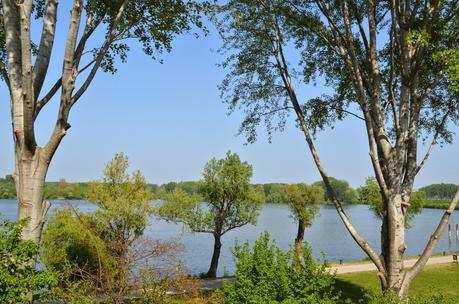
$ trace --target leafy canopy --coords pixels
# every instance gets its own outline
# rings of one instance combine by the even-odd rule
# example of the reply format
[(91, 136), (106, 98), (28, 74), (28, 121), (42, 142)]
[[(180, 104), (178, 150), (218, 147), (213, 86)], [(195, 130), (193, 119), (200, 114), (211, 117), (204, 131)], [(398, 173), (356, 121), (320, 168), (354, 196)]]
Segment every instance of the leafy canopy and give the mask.
[(311, 226), (314, 218), (319, 209), (320, 205), (324, 200), (324, 193), (322, 188), (317, 186), (310, 186), (302, 184), (295, 184), (287, 186), (287, 202), (290, 209), (292, 213), (293, 218), (297, 221), (301, 221), (305, 227)]
[(241, 160), (237, 154), (228, 152), (224, 159), (212, 159), (204, 166), (203, 178), (200, 183), (199, 194), (188, 194), (180, 189), (176, 189), (172, 192), (159, 194), (159, 198), (165, 202), (155, 210), (159, 216), (167, 220), (185, 223), (193, 232), (204, 232), (222, 235), (230, 230), (248, 224), (255, 224), (263, 199), (262, 191), (250, 185), (250, 180), (252, 176), (252, 166)]

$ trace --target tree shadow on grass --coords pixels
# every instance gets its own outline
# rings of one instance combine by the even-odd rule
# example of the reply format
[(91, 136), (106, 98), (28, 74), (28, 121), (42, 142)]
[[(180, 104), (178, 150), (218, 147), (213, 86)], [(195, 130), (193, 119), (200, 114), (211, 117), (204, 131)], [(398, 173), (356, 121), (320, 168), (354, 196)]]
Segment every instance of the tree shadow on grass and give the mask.
[(363, 298), (365, 294), (366, 294), (370, 291), (369, 290), (363, 287), (343, 279), (337, 278), (335, 280), (335, 287), (338, 292), (341, 292), (341, 299), (343, 302), (347, 300), (348, 301), (352, 301), (349, 303), (356, 303)]

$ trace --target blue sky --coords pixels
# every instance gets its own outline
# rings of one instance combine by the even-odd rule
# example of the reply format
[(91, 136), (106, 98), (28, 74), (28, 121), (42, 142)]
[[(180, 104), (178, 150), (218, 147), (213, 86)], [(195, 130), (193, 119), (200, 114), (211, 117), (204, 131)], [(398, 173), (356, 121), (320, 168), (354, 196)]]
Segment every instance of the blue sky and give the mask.
[[(175, 41), (172, 53), (162, 55), (165, 64), (160, 64), (145, 56), (137, 46), (132, 47), (127, 64), (118, 63), (118, 73), (114, 75), (99, 72), (90, 88), (73, 109), (70, 116), (71, 127), (52, 161), (48, 175), (50, 181), (64, 178), (69, 181), (85, 181), (99, 178), (106, 162), (117, 152), (123, 152), (130, 157), (131, 169), (140, 169), (150, 183), (159, 183), (200, 179), (204, 164), (212, 157), (223, 157), (228, 150), (239, 153), (242, 158), (252, 164), (254, 169), (253, 182), (303, 182), (310, 183), (320, 179), (310, 156), (304, 138), (291, 119), (288, 123), (284, 132), (274, 134), (272, 144), (268, 143), (265, 131), (261, 127), (259, 139), (255, 144), (247, 145), (243, 136), (236, 136), (243, 114), (239, 111), (228, 117), (226, 105), (220, 100), (217, 86), (224, 76), (224, 71), (215, 65), (224, 59), (215, 52), (221, 42), (211, 27), (211, 33), (206, 37), (195, 38), (191, 35), (180, 36)], [(318, 133), (316, 144), (323, 162), (330, 175), (348, 180), (354, 188), (362, 184), (366, 176), (372, 175), (364, 127), (361, 121), (349, 117), (336, 125), (334, 129)], [(459, 183), (459, 147), (456, 143), (442, 148), (436, 147), (431, 158), (419, 175), (416, 183), (417, 187), (436, 182), (450, 182)], [(7, 90), (3, 83), (0, 92), (0, 177), (13, 171), (13, 152), (9, 106)], [(38, 142), (43, 144), (54, 125), (57, 99), (42, 113), (37, 123)], [(52, 84), (61, 70), (61, 61), (63, 42), (62, 37), (57, 39), (53, 57), (53, 65), (49, 73), (48, 86)], [(297, 88), (302, 96), (320, 95), (326, 89), (319, 85), (315, 87), (302, 85)], [(57, 34), (61, 36), (68, 24), (63, 19)]]

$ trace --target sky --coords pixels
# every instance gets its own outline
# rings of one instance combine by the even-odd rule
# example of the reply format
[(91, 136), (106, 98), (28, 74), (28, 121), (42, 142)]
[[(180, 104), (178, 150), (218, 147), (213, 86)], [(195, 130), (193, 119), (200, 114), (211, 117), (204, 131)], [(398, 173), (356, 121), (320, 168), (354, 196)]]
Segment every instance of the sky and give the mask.
[[(46, 180), (85, 181), (99, 179), (106, 163), (118, 152), (124, 152), (129, 158), (132, 170), (139, 169), (149, 182), (159, 184), (171, 181), (199, 180), (205, 163), (213, 157), (222, 158), (228, 150), (238, 153), (242, 159), (253, 165), (253, 183), (282, 182), (292, 183), (299, 182), (311, 183), (320, 179), (302, 134), (292, 119), (288, 121), (284, 132), (276, 132), (269, 144), (264, 128), (260, 127), (257, 143), (247, 145), (243, 135), (237, 136), (239, 126), (243, 118), (242, 110), (229, 115), (227, 105), (220, 99), (218, 87), (226, 72), (216, 65), (224, 59), (216, 51), (222, 44), (213, 27), (209, 26), (210, 34), (196, 38), (192, 35), (182, 35), (174, 40), (172, 53), (160, 55), (163, 65), (144, 55), (138, 45), (132, 46), (126, 63), (117, 63), (118, 72), (114, 75), (99, 71), (91, 86), (71, 111), (69, 122), (71, 127), (52, 160)], [(325, 168), (331, 176), (348, 180), (352, 187), (359, 187), (367, 176), (373, 175), (363, 121), (349, 117), (332, 128), (318, 133), (316, 137), (316, 145)], [(459, 146), (456, 139), (452, 145), (437, 147), (418, 177), (414, 187), (443, 182), (459, 183)], [(14, 157), (8, 92), (3, 82), (0, 87), (0, 176), (13, 173), (14, 168)], [(65, 30), (68, 26), (68, 19), (64, 10), (59, 26), (46, 86), (50, 88), (61, 72)], [(57, 108), (57, 98), (41, 112), (36, 124), (38, 144), (44, 145), (54, 125)], [(318, 96), (328, 89), (321, 85), (309, 86), (302, 84), (297, 87), (300, 96)]]

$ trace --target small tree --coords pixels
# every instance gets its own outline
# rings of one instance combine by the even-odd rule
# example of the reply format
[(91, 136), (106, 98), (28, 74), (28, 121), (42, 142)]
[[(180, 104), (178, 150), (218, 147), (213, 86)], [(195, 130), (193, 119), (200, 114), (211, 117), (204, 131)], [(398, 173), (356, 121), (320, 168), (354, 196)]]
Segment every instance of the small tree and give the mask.
[(122, 154), (118, 154), (107, 164), (101, 182), (92, 182), (89, 187), (87, 199), (97, 205), (97, 211), (86, 214), (79, 214), (73, 210), (64, 210), (57, 212), (50, 221), (44, 235), (44, 261), (46, 265), (61, 272), (70, 270), (69, 276), (77, 279), (97, 282), (95, 287), (110, 293), (117, 299), (126, 292), (127, 278), (131, 263), (129, 252), (133, 245), (142, 235), (148, 223), (148, 218), (152, 211), (151, 199), (152, 194), (144, 178), (139, 171), (128, 175), (128, 158)]
[[(365, 184), (358, 189), (358, 200), (362, 203), (368, 204), (370, 208), (376, 217), (383, 220), (384, 216), (383, 200), (379, 186), (377, 182), (374, 177), (369, 177), (365, 180)], [(425, 200), (425, 193), (421, 191), (417, 192), (412, 192), (411, 195), (409, 208), (405, 208), (405, 227), (409, 228), (411, 227), (410, 223), (413, 218), (422, 211)]]
[(159, 196), (165, 202), (156, 209), (156, 213), (165, 220), (184, 223), (193, 232), (211, 233), (214, 238), (214, 246), (212, 258), (206, 277), (216, 277), (219, 257), (222, 245), (221, 237), (229, 231), (247, 224), (255, 224), (263, 199), (263, 194), (250, 186), (250, 180), (252, 176), (252, 167), (246, 161), (242, 162), (237, 154), (228, 152), (224, 159), (211, 159), (205, 166), (200, 189), (201, 196), (188, 194), (182, 190), (177, 189), (170, 193), (165, 193)]
[(324, 202), (324, 193), (322, 188), (318, 186), (309, 186), (302, 184), (295, 184), (287, 186), (287, 201), (293, 217), (298, 223), (298, 230), (295, 242), (295, 251), (297, 262), (304, 265), (304, 260), (302, 251), (303, 247), (304, 235), (305, 228), (311, 226), (315, 216), (319, 209), (320, 203)]

